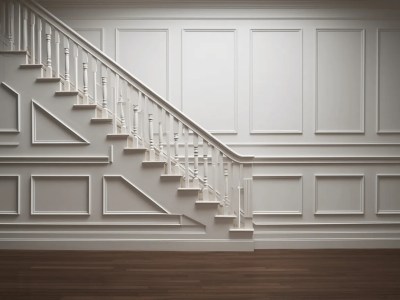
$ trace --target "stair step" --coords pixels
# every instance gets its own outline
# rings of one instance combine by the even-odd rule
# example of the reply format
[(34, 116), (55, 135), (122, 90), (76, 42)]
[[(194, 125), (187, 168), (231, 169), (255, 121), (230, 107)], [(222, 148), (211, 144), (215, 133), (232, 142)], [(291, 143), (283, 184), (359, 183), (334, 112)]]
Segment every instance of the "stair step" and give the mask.
[(73, 107), (73, 109), (85, 109), (83, 110), (91, 109), (95, 109), (97, 106), (97, 104), (74, 104)]
[(77, 91), (58, 91), (54, 93), (56, 94), (54, 95), (59, 96), (76, 96), (80, 93)]
[(180, 187), (179, 189), (178, 187), (178, 192), (189, 192), (187, 193), (191, 192), (189, 193), (199, 192), (200, 190), (200, 188), (184, 188)]
[(208, 201), (198, 200), (194, 202), (196, 203), (194, 204), (199, 205), (208, 205), (206, 206), (215, 205), (219, 205), (219, 202), (217, 201)]
[(107, 134), (107, 139), (121, 140), (125, 139), (129, 137), (129, 134), (125, 133), (120, 133), (116, 134)]
[(53, 82), (60, 82), (61, 80), (61, 78), (59, 77), (50, 77), (46, 78), (38, 78), (37, 77), (36, 82), (40, 83)]
[(143, 167), (165, 167), (163, 166), (167, 163), (163, 161), (143, 161), (142, 164)]
[(41, 64), (21, 64), (19, 67), (19, 68), (24, 69), (39, 69), (43, 68), (43, 65)]
[(140, 153), (145, 153), (147, 150), (147, 148), (124, 148), (124, 152), (127, 153), (133, 153), (131, 154)]
[(170, 181), (179, 181), (182, 177), (182, 175), (174, 174), (161, 174), (161, 180)]
[(91, 123), (112, 123), (113, 119), (111, 118), (92, 118), (91, 121)]
[(215, 218), (218, 219), (235, 219), (236, 217), (236, 215), (232, 214), (228, 215), (215, 215)]
[(0, 54), (20, 54), (27, 55), (27, 51), (23, 50), (5, 50), (3, 51), (4, 50), (0, 51)]

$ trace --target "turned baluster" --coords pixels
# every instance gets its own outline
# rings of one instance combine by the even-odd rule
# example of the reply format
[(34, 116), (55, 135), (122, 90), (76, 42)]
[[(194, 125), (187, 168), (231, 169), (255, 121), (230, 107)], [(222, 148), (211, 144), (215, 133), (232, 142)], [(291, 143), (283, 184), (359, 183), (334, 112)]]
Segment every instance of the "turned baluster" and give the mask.
[(65, 73), (64, 78), (65, 76), (64, 86), (64, 90), (66, 91), (70, 91), (70, 52), (69, 43), (69, 39), (65, 37), (64, 44), (65, 62)]
[(150, 148), (149, 153), (149, 160), (151, 161), (155, 161), (155, 155), (154, 138), (153, 121), (154, 120), (153, 115), (154, 114), (148, 114), (149, 126), (149, 144)]
[(31, 47), (30, 51), (31, 57), (31, 63), (34, 64), (35, 64), (35, 54), (36, 56), (35, 47), (36, 49), (35, 44), (35, 15), (32, 11), (31, 13), (30, 23), (31, 39)]
[(227, 168), (224, 168), (224, 193), (222, 205), (223, 211), (223, 215), (228, 214), (228, 210), (230, 206), (229, 193), (229, 173)]
[(12, 50), (13, 52), (15, 44), (14, 43), (14, 3), (10, 1), (8, 4), (9, 4), (9, 8), (8, 13), (9, 11), (8, 20), (9, 21), (8, 28), (8, 40), (11, 52)]
[(193, 187), (198, 188), (199, 188), (199, 180), (198, 176), (199, 172), (199, 158), (198, 139), (198, 135), (195, 133), (193, 133), (193, 138), (194, 156), (194, 170)]
[[(52, 52), (51, 41), (52, 29), (49, 25), (47, 26), (46, 27), (46, 56), (47, 54), (46, 65), (45, 76), (48, 77), (52, 77)], [(58, 76), (58, 73), (56, 73), (56, 76)]]
[(179, 161), (179, 147), (178, 143), (179, 137), (179, 133), (174, 133), (174, 162), (175, 160), (174, 167), (174, 173), (179, 175), (180, 174)]
[(203, 200), (205, 201), (209, 201), (209, 195), (208, 176), (208, 144), (203, 138), (203, 165), (204, 163), (203, 170), (203, 174), (204, 172), (203, 179), (204, 183), (203, 184), (202, 195), (203, 193)]
[(88, 100), (89, 99), (88, 94), (88, 54), (85, 52), (84, 51), (83, 58), (83, 103), (87, 104), (89, 103)]
[(185, 126), (183, 126), (183, 131), (184, 141), (184, 145), (185, 151), (184, 149), (185, 159), (185, 175), (184, 186), (185, 188), (189, 188), (190, 186), (189, 167), (189, 148), (188, 144), (189, 138), (189, 131), (187, 127)]
[(90, 61), (92, 61), (93, 79), (93, 100), (96, 105), (98, 100), (97, 97), (97, 59), (95, 57), (91, 56), (92, 60)]
[(28, 13), (26, 8), (23, 8), (23, 20), (22, 24), (23, 28), (22, 27), (23, 32), (22, 45), (22, 50), (28, 51)]
[(159, 132), (158, 139), (159, 137), (158, 143), (160, 154), (160, 156), (163, 149), (163, 134), (164, 136), (163, 126), (164, 114), (165, 111), (160, 107), (160, 108), (158, 111), (159, 120), (158, 125)]
[(116, 134), (118, 133), (117, 119), (118, 109), (118, 104), (119, 86), (119, 76), (120, 75), (116, 74), (115, 79), (115, 87), (112, 87), (112, 115), (113, 123), (112, 121), (113, 127), (113, 133)]
[(166, 113), (166, 139), (167, 155), (166, 174), (170, 174), (172, 173), (171, 154), (171, 146), (170, 139), (171, 137), (170, 132), (172, 127), (173, 117), (172, 115), (167, 112)]
[(125, 103), (123, 99), (122, 92), (121, 90), (118, 104), (119, 102), (120, 108), (120, 115), (121, 127), (120, 129), (121, 133), (125, 133), (127, 132), (126, 119), (125, 121), (124, 105)]
[(42, 21), (39, 17), (37, 21), (38, 26), (37, 30), (38, 38), (38, 57), (37, 62), (38, 64), (42, 64)]
[(102, 86), (102, 101), (101, 105), (102, 109), (101, 117), (104, 118), (108, 118), (108, 112), (107, 95), (107, 77), (103, 76), (102, 76), (101, 80)]
[[(17, 45), (16, 49), (18, 50), (22, 50), (22, 45), (21, 26), (21, 4), (17, 2), (15, 5), (16, 14), (17, 22), (17, 29), (16, 27), (17, 32), (15, 37), (14, 39), (14, 43), (17, 43)], [(40, 39), (39, 39), (40, 41), (42, 40)]]
[(75, 81), (74, 83), (75, 87), (75, 91), (78, 91), (79, 89), (79, 84), (78, 71), (79, 73), (78, 66), (78, 60), (79, 50), (77, 45), (75, 44), (74, 43), (72, 49), (73, 49), (74, 67), (74, 73)]
[(133, 108), (133, 147), (138, 149), (139, 145), (138, 129), (139, 125), (139, 107), (138, 105), (134, 105)]
[(220, 174), (219, 173), (218, 162), (219, 152), (217, 148), (213, 146), (211, 153), (212, 155), (211, 160), (212, 158), (211, 164), (212, 162), (213, 183), (213, 191), (212, 195), (213, 197), (213, 201), (217, 201), (217, 193), (219, 177)]
[[(61, 77), (60, 64), (60, 49), (61, 39), (60, 35), (58, 31), (55, 31), (54, 38), (55, 36), (55, 77)], [(49, 77), (50, 77), (52, 76), (52, 72), (50, 67), (50, 73)], [(50, 49), (50, 54), (51, 52), (51, 45), (49, 45)], [(51, 61), (50, 62), (51, 64)]]

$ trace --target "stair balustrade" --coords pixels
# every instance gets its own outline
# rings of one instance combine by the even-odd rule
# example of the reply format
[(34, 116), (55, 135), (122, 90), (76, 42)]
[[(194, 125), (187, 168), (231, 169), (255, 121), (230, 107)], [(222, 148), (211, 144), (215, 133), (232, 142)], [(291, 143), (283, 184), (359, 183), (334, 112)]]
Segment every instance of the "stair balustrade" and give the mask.
[(28, 59), (26, 63), (42, 65), (42, 78), (59, 78), (61, 83), (60, 91), (64, 93), (78, 92), (76, 106), (92, 105), (95, 109), (94, 119), (112, 122), (112, 137), (126, 137), (128, 149), (147, 149), (147, 161), (165, 162), (164, 175), (182, 176), (180, 190), (199, 192), (199, 204), (219, 204), (219, 216), (233, 218), (236, 230), (251, 228), (251, 200), (252, 156), (241, 156), (233, 151), (161, 97), (70, 28), (34, 1), (10, 1), (1, 2), (1, 30), (3, 50), (16, 51), (26, 51)]

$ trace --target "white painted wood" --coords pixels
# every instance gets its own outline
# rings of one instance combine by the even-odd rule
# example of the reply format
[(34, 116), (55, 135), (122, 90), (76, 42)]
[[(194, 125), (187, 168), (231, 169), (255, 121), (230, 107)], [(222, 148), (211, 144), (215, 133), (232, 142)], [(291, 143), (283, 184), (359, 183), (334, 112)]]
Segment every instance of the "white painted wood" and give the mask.
[(250, 106), (251, 110), (250, 119), (251, 124), (250, 133), (255, 134), (269, 134), (302, 133), (302, 115), (303, 83), (302, 79), (303, 75), (302, 64), (303, 60), (302, 47), (302, 31), (299, 29), (255, 29), (251, 31), (251, 38), (250, 47), (251, 51), (250, 64), (251, 71), (250, 76)]
[(103, 76), (101, 77), (102, 91), (102, 101), (101, 105), (102, 109), (101, 114), (102, 118), (107, 118), (108, 116), (108, 101), (107, 96), (108, 98), (107, 81), (107, 77)]
[(36, 21), (36, 17), (34, 13), (32, 12), (31, 11), (30, 18), (30, 47), (31, 63), (34, 64), (36, 63), (36, 41), (35, 37), (36, 33), (36, 26), (35, 28)]
[[(54, 34), (55, 42), (55, 77), (59, 77), (61, 76), (60, 65), (61, 64), (60, 59), (60, 48), (61, 40), (60, 33), (57, 31), (56, 30)], [(48, 78), (52, 76), (52, 72), (51, 69), (50, 69)], [(51, 48), (49, 52), (51, 53)]]
[(64, 37), (64, 50), (65, 58), (64, 71), (65, 69), (64, 78), (64, 91), (70, 91), (71, 87), (70, 80), (70, 44), (69, 39), (68, 37)]
[(400, 214), (400, 174), (377, 174), (376, 181), (377, 181), (376, 192), (376, 213), (380, 215), (391, 215)]
[(43, 40), (42, 37), (42, 29), (43, 31), (42, 24), (42, 19), (40, 18), (38, 18), (37, 23), (37, 38), (38, 44), (37, 42), (38, 52), (38, 56), (37, 60), (38, 64), (43, 64), (43, 58), (42, 60), (43, 55), (42, 50), (43, 52), (42, 47)]
[(85, 104), (87, 104), (89, 103), (88, 84), (88, 54), (85, 52), (83, 52), (83, 61), (82, 65), (83, 69), (83, 100)]
[[(51, 32), (52, 34), (52, 29), (51, 27), (47, 25), (46, 28), (46, 53), (47, 57), (46, 62), (46, 66), (45, 77), (51, 78), (53, 74), (52, 73), (52, 46), (51, 42), (52, 38)], [(57, 37), (56, 38), (56, 67), (56, 77), (60, 76), (59, 75), (59, 37), (58, 33), (56, 33), (56, 36), (58, 36), (58, 40)]]
[(14, 11), (14, 2), (10, 2), (12, 1), (8, 2), (8, 7), (9, 11), (8, 12), (8, 40), (10, 49), (12, 52), (15, 48), (15, 41), (14, 22), (15, 18)]
[(199, 172), (199, 138), (197, 134), (195, 133), (193, 133), (193, 148), (194, 162), (193, 171), (194, 175), (193, 180), (193, 186), (194, 188), (198, 188), (200, 187), (199, 180), (199, 176), (198, 178)]

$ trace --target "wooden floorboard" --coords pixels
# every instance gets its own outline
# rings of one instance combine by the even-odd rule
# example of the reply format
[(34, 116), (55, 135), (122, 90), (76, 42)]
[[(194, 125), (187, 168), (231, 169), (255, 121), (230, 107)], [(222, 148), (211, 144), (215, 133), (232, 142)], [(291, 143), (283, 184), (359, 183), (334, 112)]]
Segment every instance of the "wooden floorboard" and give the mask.
[(128, 252), (93, 251), (12, 251), (0, 251), (0, 300), (22, 299), (61, 300), (113, 300), (146, 299), (279, 299), (400, 299), (400, 250), (260, 250), (253, 252)]

